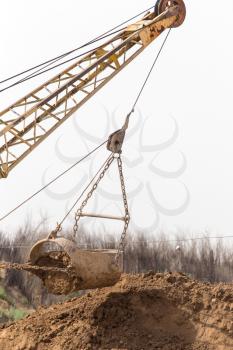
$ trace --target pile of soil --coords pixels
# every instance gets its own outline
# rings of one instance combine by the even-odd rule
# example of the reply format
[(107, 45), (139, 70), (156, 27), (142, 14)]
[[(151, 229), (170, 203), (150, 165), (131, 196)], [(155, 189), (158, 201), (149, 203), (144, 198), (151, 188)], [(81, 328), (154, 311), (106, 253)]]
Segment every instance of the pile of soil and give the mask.
[(9, 325), (5, 325), (0, 331), (0, 350), (61, 350), (94, 349), (148, 350), (152, 349), (163, 350), (206, 350), (213, 349), (218, 350), (233, 349), (233, 285), (220, 284), (214, 285), (195, 281), (180, 273), (169, 273), (163, 274), (151, 272), (143, 275), (123, 275), (120, 281), (115, 286), (88, 292), (85, 296), (73, 299), (67, 302), (47, 308), (41, 308), (25, 319)]

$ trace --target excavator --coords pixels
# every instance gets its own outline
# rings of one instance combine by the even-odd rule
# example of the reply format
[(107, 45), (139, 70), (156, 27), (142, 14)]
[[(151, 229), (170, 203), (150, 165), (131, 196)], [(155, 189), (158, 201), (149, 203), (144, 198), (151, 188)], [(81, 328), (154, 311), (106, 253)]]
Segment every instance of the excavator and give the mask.
[[(149, 45), (167, 29), (179, 27), (185, 21), (186, 9), (183, 0), (158, 0), (153, 10), (149, 11), (139, 20), (126, 26), (110, 39), (83, 55), (67, 68), (11, 105), (0, 113), (0, 179), (7, 178), (10, 172), (44, 140), (96, 93), (137, 57)], [(15, 269), (28, 271), (39, 277), (50, 292), (56, 294), (66, 294), (80, 290), (106, 287), (115, 284), (120, 278), (123, 266), (122, 260), (125, 244), (125, 240), (130, 218), (121, 160), (122, 145), (129, 120), (129, 115), (124, 125), (121, 129), (111, 135), (107, 142), (107, 148), (111, 153), (94, 178), (87, 189), (87, 194), (75, 215), (74, 238), (64, 237), (61, 233), (61, 224), (57, 225), (56, 229), (50, 233), (48, 237), (36, 243), (31, 249), (28, 262), (23, 264), (0, 263), (0, 268), (9, 269)], [(78, 230), (78, 223), (81, 217), (91, 217), (118, 220), (124, 221), (124, 227), (118, 250), (81, 249), (74, 240)], [(121, 217), (84, 213), (84, 209), (106, 172), (114, 161), (116, 160), (119, 172), (125, 215)]]

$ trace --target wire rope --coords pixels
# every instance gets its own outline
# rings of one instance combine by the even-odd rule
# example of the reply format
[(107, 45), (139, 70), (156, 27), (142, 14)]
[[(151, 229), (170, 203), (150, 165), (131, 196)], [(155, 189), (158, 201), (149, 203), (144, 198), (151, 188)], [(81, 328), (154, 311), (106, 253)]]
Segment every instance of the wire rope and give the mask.
[[(38, 68), (42, 69), (45, 68), (50, 65), (79, 50), (94, 43), (114, 34), (115, 34), (124, 29), (125, 28), (122, 28), (118, 30), (116, 30), (129, 22), (134, 19), (147, 12), (151, 10), (154, 6), (152, 6), (132, 17), (127, 20), (124, 21), (118, 25), (100, 35), (86, 43), (78, 47), (58, 56), (41, 63), (23, 71), (19, 73), (15, 74), (0, 81), (0, 85), (1, 84), (18, 77)], [(18, 84), (27, 80), (29, 76), (22, 79), (17, 82)], [(11, 87), (16, 86), (13, 84), (9, 86), (6, 89)], [(0, 92), (4, 91), (5, 89), (1, 89)], [(61, 64), (65, 64), (67, 62), (65, 62)], [(45, 67), (42, 66), (48, 65)], [(53, 69), (56, 68), (55, 66)]]
[(7, 218), (7, 217), (13, 213), (40, 193), (45, 189), (63, 176), (87, 158), (99, 149), (105, 144), (107, 143), (107, 140), (106, 140), (80, 159), (64, 171), (54, 178), (49, 182), (30, 196), (18, 205), (3, 216), (0, 218), (0, 222)]

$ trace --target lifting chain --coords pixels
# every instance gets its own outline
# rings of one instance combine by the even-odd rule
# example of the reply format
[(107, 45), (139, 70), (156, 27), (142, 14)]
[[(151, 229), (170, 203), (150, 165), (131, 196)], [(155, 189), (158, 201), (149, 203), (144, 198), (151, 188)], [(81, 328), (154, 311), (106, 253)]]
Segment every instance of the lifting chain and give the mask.
[(118, 155), (117, 161), (120, 178), (121, 187), (123, 200), (124, 208), (125, 212), (124, 221), (125, 222), (124, 225), (123, 231), (121, 235), (120, 241), (116, 257), (116, 262), (118, 266), (120, 263), (120, 256), (122, 252), (124, 255), (124, 252), (126, 244), (126, 237), (129, 224), (130, 220), (129, 210), (128, 205), (127, 196), (125, 187), (125, 183), (124, 178), (122, 166), (122, 160), (120, 154)]
[(86, 197), (82, 203), (79, 209), (76, 211), (75, 216), (75, 223), (73, 228), (73, 232), (74, 238), (76, 238), (78, 230), (78, 223), (80, 219), (82, 212), (85, 206), (87, 205), (88, 201), (92, 196), (94, 191), (97, 189), (98, 185), (103, 178), (105, 174), (111, 165), (114, 160), (114, 154), (112, 154), (108, 160), (98, 178), (94, 184), (91, 189), (88, 193)]
[(125, 213), (124, 218), (124, 226), (123, 231), (121, 235), (119, 244), (115, 260), (117, 265), (120, 266), (120, 260), (121, 254), (125, 254), (124, 253), (126, 242), (126, 237), (130, 219), (127, 197), (123, 172), (121, 155), (123, 142), (125, 137), (125, 133), (128, 127), (130, 115), (131, 113), (127, 115), (127, 116), (123, 127), (112, 134), (109, 137), (107, 145), (107, 149), (112, 152), (97, 179), (88, 193), (86, 197), (83, 201), (80, 207), (75, 214), (75, 223), (73, 229), (73, 235), (75, 239), (78, 232), (78, 227), (79, 221), (83, 213), (83, 210), (86, 205), (96, 189), (108, 170), (111, 165), (116, 158), (117, 162), (120, 179), (121, 189)]
[(89, 200), (92, 196), (94, 192), (105, 175), (107, 171), (115, 159), (117, 159), (118, 170), (119, 170), (121, 188), (124, 207), (125, 214), (124, 217), (124, 225), (123, 232), (122, 232), (118, 249), (116, 256), (116, 262), (119, 266), (120, 262), (120, 256), (122, 252), (124, 252), (126, 242), (125, 242), (130, 219), (127, 197), (123, 172), (122, 165), (122, 160), (120, 154), (116, 153), (112, 154), (108, 160), (99, 176), (84, 200), (83, 201), (79, 209), (76, 211), (75, 216), (75, 223), (73, 228), (74, 238), (76, 238), (78, 230), (78, 227), (79, 221), (82, 215), (84, 207), (86, 206)]
[(127, 116), (124, 124), (122, 128), (110, 135), (107, 144), (107, 148), (111, 153), (103, 165), (94, 177), (70, 210), (63, 219), (60, 224), (58, 222), (56, 229), (49, 234), (48, 239), (53, 239), (57, 238), (57, 234), (62, 230), (62, 224), (69, 214), (74, 207), (91, 185), (94, 181), (94, 183), (91, 188), (82, 202), (80, 207), (75, 213), (75, 222), (73, 228), (73, 238), (75, 239), (77, 236), (80, 218), (83, 216), (88, 216), (88, 214), (83, 213), (83, 210), (92, 196), (94, 192), (110, 167), (114, 160), (116, 159), (119, 173), (122, 196), (124, 208), (124, 217), (119, 218), (107, 216), (93, 215), (89, 214), (89, 216), (99, 217), (113, 219), (122, 220), (124, 221), (124, 225), (116, 255), (115, 259), (115, 263), (121, 268), (121, 255), (124, 260), (124, 252), (126, 244), (126, 237), (130, 219), (127, 197), (123, 172), (121, 155), (122, 151), (122, 147), (124, 140), (126, 131), (128, 127), (130, 115), (133, 113), (133, 109)]

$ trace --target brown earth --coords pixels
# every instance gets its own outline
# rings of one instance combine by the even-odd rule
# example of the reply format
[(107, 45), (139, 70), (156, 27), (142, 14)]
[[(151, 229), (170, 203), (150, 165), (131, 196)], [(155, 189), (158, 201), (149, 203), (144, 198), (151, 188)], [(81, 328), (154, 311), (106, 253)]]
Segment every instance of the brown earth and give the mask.
[(145, 350), (149, 349), (166, 350), (214, 350), (233, 349), (233, 285), (220, 284), (216, 285), (194, 281), (182, 274), (176, 273), (159, 274), (148, 273), (143, 275), (123, 275), (120, 281), (114, 287), (95, 290), (82, 297), (73, 299), (67, 302), (47, 308), (41, 308), (25, 319), (3, 327), (0, 331), (0, 350), (57, 350), (98, 349)]
[[(43, 262), (45, 266), (33, 265), (29, 263), (20, 264), (14, 263), (0, 263), (0, 269), (13, 269), (21, 271), (26, 271), (31, 273), (35, 275), (41, 279), (44, 285), (47, 289), (49, 293), (53, 293), (59, 295), (66, 295), (78, 289), (77, 287), (80, 283), (80, 279), (76, 274), (74, 269), (71, 267), (66, 267), (46, 266), (46, 259), (44, 259)], [(59, 258), (57, 261), (59, 265)]]

